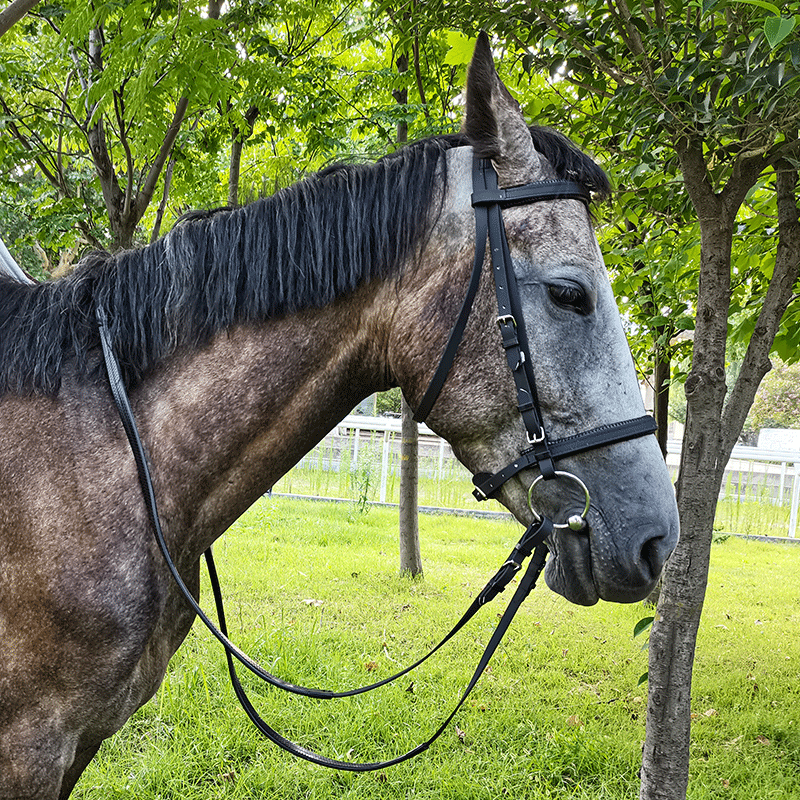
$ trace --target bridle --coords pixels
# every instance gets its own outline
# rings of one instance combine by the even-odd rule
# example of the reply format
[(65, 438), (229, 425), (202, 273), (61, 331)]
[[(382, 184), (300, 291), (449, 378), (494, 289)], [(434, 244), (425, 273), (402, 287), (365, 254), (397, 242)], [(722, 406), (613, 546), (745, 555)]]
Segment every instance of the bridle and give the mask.
[(562, 439), (550, 440), (547, 436), (536, 390), (533, 361), (530, 355), (516, 278), (502, 217), (502, 208), (553, 200), (576, 199), (588, 207), (591, 199), (589, 192), (583, 185), (567, 180), (538, 181), (505, 189), (498, 188), (497, 174), (489, 160), (474, 157), (472, 170), (473, 190), (472, 199), (476, 220), (475, 256), (468, 290), (435, 373), (414, 415), (416, 422), (426, 419), (442, 389), (457, 353), (478, 288), (488, 241), (498, 309), (497, 322), (508, 365), (515, 383), (517, 405), (525, 426), (528, 446), (514, 461), (496, 473), (479, 473), (473, 477), (475, 499), (481, 501), (491, 498), (504, 483), (524, 469), (538, 467), (540, 473), (529, 489), (529, 505), (535, 517), (542, 517), (532, 506), (532, 489), (539, 481), (565, 478), (577, 482), (584, 492), (586, 500), (584, 513), (572, 516), (571, 521), (554, 526), (581, 530), (590, 501), (588, 489), (575, 475), (555, 469), (554, 462), (566, 456), (653, 433), (656, 429), (655, 421), (648, 415), (597, 427)]
[[(210, 547), (205, 554), (219, 621), (219, 628), (210, 620), (184, 583), (170, 555), (160, 523), (150, 471), (115, 354), (106, 311), (100, 303), (96, 309), (100, 338), (111, 391), (136, 462), (137, 473), (158, 547), (175, 582), (191, 608), (224, 647), (234, 690), (250, 720), (265, 737), (294, 755), (323, 766), (359, 772), (381, 769), (406, 760), (426, 750), (442, 733), (466, 699), (489, 663), (520, 605), (534, 587), (544, 567), (548, 551), (546, 541), (558, 527), (582, 528), (590, 505), (589, 491), (576, 475), (555, 469), (554, 462), (562, 457), (655, 432), (655, 422), (648, 416), (600, 427), (562, 439), (548, 440), (536, 395), (533, 369), (528, 350), (514, 271), (502, 218), (503, 207), (557, 199), (577, 199), (588, 206), (591, 197), (585, 187), (569, 180), (540, 181), (506, 189), (497, 189), (497, 176), (489, 160), (473, 159), (473, 204), (476, 216), (476, 241), (474, 265), (467, 294), (433, 378), (414, 416), (421, 422), (430, 411), (450, 371), (478, 289), (488, 238), (498, 304), (498, 324), (506, 355), (516, 386), (518, 407), (526, 427), (529, 446), (511, 464), (494, 474), (479, 474), (474, 477), (476, 499), (487, 500), (505, 482), (525, 468), (538, 467), (540, 472), (530, 490), (541, 480), (564, 478), (576, 481), (586, 494), (583, 512), (571, 516), (567, 523), (556, 524), (532, 508), (534, 519), (501, 567), (485, 586), (449, 633), (426, 655), (399, 673), (370, 685), (342, 692), (296, 686), (270, 674), (228, 639), (221, 591)], [(364, 763), (343, 761), (320, 755), (285, 738), (261, 718), (247, 696), (236, 672), (234, 659), (267, 683), (289, 692), (319, 699), (333, 699), (358, 695), (387, 684), (415, 669), (448, 642), (483, 606), (503, 591), (531, 554), (533, 556), (495, 630), (465, 690), (452, 712), (428, 739), (406, 753), (385, 761)]]

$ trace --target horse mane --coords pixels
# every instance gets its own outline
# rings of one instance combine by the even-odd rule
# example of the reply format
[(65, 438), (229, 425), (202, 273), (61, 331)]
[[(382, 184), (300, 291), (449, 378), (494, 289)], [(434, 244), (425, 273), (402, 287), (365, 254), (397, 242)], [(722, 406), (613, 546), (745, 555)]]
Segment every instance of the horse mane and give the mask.
[[(80, 375), (99, 374), (99, 337), (94, 309), (101, 303), (108, 313), (112, 336), (126, 383), (133, 386), (149, 369), (180, 347), (201, 345), (236, 323), (262, 320), (329, 303), (372, 279), (390, 277), (421, 246), (428, 228), (436, 175), (446, 150), (469, 143), (463, 134), (428, 138), (406, 146), (372, 164), (335, 165), (272, 195), (240, 208), (193, 213), (182, 219), (167, 235), (151, 245), (114, 254), (93, 253), (83, 258), (68, 277), (31, 286), (0, 277), (0, 392), (58, 394), (63, 370), (68, 363)], [(581, 182), (602, 197), (611, 189), (603, 171), (563, 135), (545, 128), (531, 128), (534, 143), (560, 176)]]

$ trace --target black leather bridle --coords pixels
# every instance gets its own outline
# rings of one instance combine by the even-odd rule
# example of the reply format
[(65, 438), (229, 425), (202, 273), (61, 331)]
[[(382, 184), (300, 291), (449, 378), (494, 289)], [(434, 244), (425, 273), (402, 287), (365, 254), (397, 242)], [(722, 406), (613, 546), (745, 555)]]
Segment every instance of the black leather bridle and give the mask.
[(558, 477), (553, 462), (566, 456), (653, 433), (656, 429), (655, 421), (648, 415), (602, 426), (561, 439), (548, 440), (537, 396), (533, 362), (530, 355), (514, 269), (502, 217), (502, 208), (553, 200), (572, 199), (581, 201), (588, 207), (591, 199), (588, 190), (580, 184), (566, 180), (539, 181), (504, 189), (498, 188), (497, 174), (488, 159), (473, 158), (473, 186), (472, 204), (475, 209), (476, 225), (475, 257), (468, 291), (436, 371), (414, 415), (415, 421), (422, 422), (427, 418), (445, 382), (454, 360), (478, 289), (488, 240), (498, 308), (497, 322), (508, 364), (515, 382), (517, 404), (527, 432), (528, 447), (511, 463), (495, 474), (479, 473), (473, 477), (474, 495), (479, 502), (490, 498), (502, 484), (524, 469), (537, 467), (545, 481)]
[[(450, 632), (428, 654), (397, 674), (368, 686), (340, 692), (295, 686), (267, 672), (228, 639), (221, 591), (210, 547), (205, 554), (219, 621), (218, 629), (198, 604), (181, 577), (171, 557), (161, 527), (151, 475), (114, 350), (105, 309), (100, 305), (95, 308), (102, 348), (112, 394), (133, 453), (148, 515), (161, 553), (172, 576), (189, 605), (225, 649), (233, 688), (246, 713), (261, 733), (291, 754), (323, 766), (358, 772), (381, 769), (406, 760), (426, 750), (445, 729), (480, 678), (520, 605), (534, 587), (545, 564), (548, 552), (546, 541), (558, 525), (534, 511), (534, 519), (510, 554)], [(235, 660), (263, 680), (280, 689), (318, 699), (333, 699), (357, 695), (387, 684), (415, 669), (451, 639), (483, 606), (503, 591), (531, 554), (533, 556), (457, 705), (429, 739), (402, 755), (385, 761), (362, 763), (349, 762), (325, 757), (286, 739), (260, 717), (247, 696), (236, 673)], [(529, 448), (499, 473), (475, 475), (475, 495), (480, 501), (489, 497), (507, 480), (525, 468), (538, 467), (542, 478), (568, 477), (579, 482), (587, 495), (583, 513), (570, 518), (569, 527), (582, 528), (589, 505), (588, 489), (573, 475), (555, 470), (553, 463), (557, 458), (655, 432), (655, 424), (650, 416), (599, 427), (564, 439), (548, 440), (539, 407), (513, 268), (502, 219), (502, 207), (556, 199), (576, 199), (588, 205), (591, 196), (584, 187), (571, 181), (541, 181), (507, 189), (497, 189), (497, 176), (490, 162), (475, 158), (473, 169), (473, 203), (476, 215), (476, 244), (474, 265), (468, 292), (435, 374), (414, 416), (423, 421), (434, 404), (452, 366), (479, 284), (488, 238), (498, 303), (498, 324), (508, 362), (515, 380), (518, 406), (528, 433)]]

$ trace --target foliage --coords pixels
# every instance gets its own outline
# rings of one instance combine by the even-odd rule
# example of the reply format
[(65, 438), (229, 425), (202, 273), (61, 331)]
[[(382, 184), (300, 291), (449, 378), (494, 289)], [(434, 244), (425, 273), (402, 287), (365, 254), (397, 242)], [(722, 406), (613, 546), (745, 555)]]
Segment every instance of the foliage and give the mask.
[(398, 386), (385, 392), (378, 393), (377, 397), (376, 408), (377, 414), (382, 415), (387, 413), (399, 415), (401, 412), (401, 405), (402, 393)]
[(788, 365), (778, 360), (762, 382), (748, 417), (747, 428), (755, 432), (763, 428), (800, 428), (800, 363)]
[[(229, 198), (228, 169), (234, 143), (247, 144), (234, 197), (250, 198), (273, 191), (334, 160), (378, 156), (395, 146), (398, 121), (409, 125), (412, 138), (454, 129), (458, 115), (452, 104), (463, 76), (459, 67), (446, 63), (447, 33), (425, 29), (364, 4), (334, 0), (220, 3), (213, 0), (167, 3), (138, 0), (128, 3), (66, 1), (42, 6), (0, 40), (0, 106), (5, 122), (0, 144), (0, 204), (10, 209), (0, 232), (22, 262), (37, 261), (24, 251), (36, 240), (55, 262), (59, 250), (78, 241), (89, 246), (111, 247), (149, 240), (151, 231), (158, 232), (189, 208), (223, 206)], [(410, 68), (400, 75), (394, 63), (403, 52), (410, 54)], [(408, 100), (398, 104), (394, 94), (400, 87), (412, 90)]]

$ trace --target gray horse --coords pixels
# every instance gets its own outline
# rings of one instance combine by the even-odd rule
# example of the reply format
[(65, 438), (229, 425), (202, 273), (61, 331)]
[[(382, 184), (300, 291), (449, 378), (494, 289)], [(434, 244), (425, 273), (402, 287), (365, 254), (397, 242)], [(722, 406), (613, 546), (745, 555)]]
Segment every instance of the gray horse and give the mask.
[[(165, 535), (184, 581), (197, 593), (201, 553), (366, 395), (398, 384), (415, 408), (432, 377), (468, 284), (476, 239), (470, 172), (474, 153), (492, 158), (501, 187), (567, 177), (601, 193), (608, 187), (600, 170), (557, 133), (529, 128), (494, 70), (488, 40), (481, 37), (470, 70), (464, 133), (418, 142), (371, 165), (336, 167), (242, 209), (197, 215), (183, 222), (162, 240), (138, 251), (86, 258), (69, 278), (33, 286), (4, 282), (0, 297), (0, 798), (66, 798), (100, 745), (154, 694), (195, 617), (176, 590), (156, 550), (132, 459), (104, 378), (93, 309), (103, 303), (151, 466)], [(564, 437), (643, 414), (639, 388), (587, 209), (582, 202), (564, 198), (505, 210), (504, 217), (544, 419), (551, 437)], [(635, 601), (648, 595), (677, 539), (678, 523), (672, 487), (655, 438), (648, 436), (565, 457), (561, 465), (590, 487), (592, 502), (583, 531), (559, 530), (549, 540), (548, 585), (574, 602)], [(485, 271), (457, 356), (428, 421), (473, 473), (497, 471), (529, 447), (499, 337), (494, 289)], [(501, 487), (496, 496), (524, 525), (533, 520), (526, 493), (538, 472), (526, 468)], [(579, 499), (565, 482), (555, 480), (543, 491), (541, 510), (564, 520)]]

